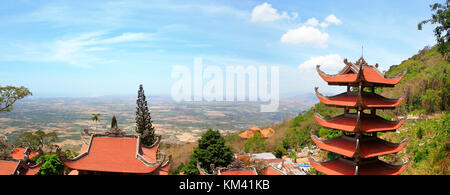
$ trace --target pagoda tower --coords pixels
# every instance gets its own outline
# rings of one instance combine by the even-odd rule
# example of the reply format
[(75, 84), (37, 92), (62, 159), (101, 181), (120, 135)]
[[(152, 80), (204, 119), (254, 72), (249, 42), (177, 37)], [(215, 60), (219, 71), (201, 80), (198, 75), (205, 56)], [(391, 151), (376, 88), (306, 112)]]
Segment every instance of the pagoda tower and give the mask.
[(347, 91), (343, 93), (333, 96), (325, 96), (318, 92), (318, 87), (315, 88), (316, 94), (322, 103), (326, 105), (340, 108), (344, 108), (344, 114), (330, 118), (325, 118), (314, 112), (314, 116), (319, 125), (328, 128), (342, 131), (342, 135), (334, 138), (328, 139), (321, 138), (311, 133), (311, 139), (319, 148), (340, 155), (337, 159), (324, 162), (318, 162), (310, 157), (309, 160), (312, 166), (318, 171), (328, 175), (395, 175), (399, 174), (407, 168), (408, 162), (401, 165), (392, 165), (378, 159), (378, 156), (383, 155), (396, 153), (403, 149), (409, 140), (409, 137), (399, 143), (391, 143), (377, 137), (377, 132), (382, 132), (395, 131), (406, 121), (407, 117), (397, 121), (390, 121), (376, 115), (376, 109), (394, 109), (405, 99), (405, 95), (396, 99), (392, 99), (384, 97), (375, 93), (375, 87), (393, 87), (406, 75), (406, 70), (400, 75), (393, 77), (387, 76), (378, 70), (378, 63), (374, 66), (366, 63), (362, 56), (355, 64), (344, 60), (345, 66), (338, 74), (332, 75), (324, 73), (319, 69), (321, 65), (317, 65), (317, 70), (320, 76), (330, 85), (347, 86)]

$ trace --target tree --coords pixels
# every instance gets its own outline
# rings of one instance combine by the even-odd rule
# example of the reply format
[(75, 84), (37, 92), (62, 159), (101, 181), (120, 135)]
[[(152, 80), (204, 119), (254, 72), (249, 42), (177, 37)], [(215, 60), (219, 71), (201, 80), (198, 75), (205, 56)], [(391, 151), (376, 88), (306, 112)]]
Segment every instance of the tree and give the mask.
[(282, 158), (284, 154), (285, 155), (288, 154), (286, 149), (281, 142), (277, 147), (275, 152), (275, 156), (278, 158)]
[(16, 145), (20, 146), (29, 147), (33, 149), (33, 150), (42, 149), (45, 147), (51, 151), (55, 148), (54, 142), (56, 142), (57, 138), (57, 133), (53, 132), (46, 133), (40, 130), (33, 132), (26, 132), (20, 135), (19, 136), (17, 142), (16, 140)]
[(11, 86), (1, 87), (0, 85), (0, 112), (10, 112), (12, 109), (12, 105), (18, 100), (22, 99), (27, 96), (32, 95), (32, 93), (26, 88), (22, 86), (23, 87), (17, 87)]
[(150, 145), (154, 143), (156, 141), (155, 130), (153, 126), (151, 118), (146, 99), (142, 84), (141, 84), (139, 88), (137, 101), (136, 102), (137, 105), (136, 110), (136, 132), (140, 134), (141, 136), (141, 142), (145, 145)]
[(260, 132), (255, 132), (253, 136), (245, 141), (244, 144), (244, 151), (247, 152), (260, 152), (264, 150), (266, 145), (265, 140), (265, 139)]
[(437, 23), (441, 25), (438, 25), (434, 30), (435, 36), (438, 43), (438, 49), (441, 54), (449, 61), (450, 61), (450, 56), (447, 55), (450, 51), (450, 34), (449, 30), (450, 26), (450, 0), (447, 0), (445, 4), (436, 3), (431, 5), (430, 6), (431, 10), (436, 12), (434, 13), (436, 14), (432, 14), (432, 18), (423, 21), (418, 24), (418, 30), (422, 30), (422, 25), (428, 23), (435, 24)]
[(111, 129), (118, 128), (117, 120), (116, 119), (115, 115), (114, 115), (111, 122)]
[(200, 162), (203, 169), (209, 173), (213, 173), (212, 172), (210, 165), (213, 164), (217, 167), (225, 167), (230, 164), (233, 160), (233, 154), (230, 147), (225, 145), (225, 140), (218, 131), (210, 130), (206, 131), (198, 141), (198, 147), (194, 148), (194, 152), (190, 158), (190, 162), (185, 166), (184, 171), (186, 175), (193, 174), (199, 174), (195, 171), (197, 162)]
[[(60, 160), (56, 154), (52, 154), (54, 155), (46, 155), (44, 156), (45, 160), (37, 174), (38, 175), (63, 175), (65, 170), (65, 166), (64, 165)], [(41, 160), (40, 158), (39, 158), (36, 160), (38, 164)]]

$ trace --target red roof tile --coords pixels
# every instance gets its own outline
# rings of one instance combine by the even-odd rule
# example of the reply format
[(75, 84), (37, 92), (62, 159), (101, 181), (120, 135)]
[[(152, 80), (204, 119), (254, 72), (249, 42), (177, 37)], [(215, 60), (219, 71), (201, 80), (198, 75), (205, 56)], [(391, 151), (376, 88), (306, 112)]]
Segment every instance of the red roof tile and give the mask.
[[(348, 160), (342, 159), (340, 158), (325, 162), (320, 163), (310, 158), (309, 160), (312, 166), (318, 171), (328, 175), (355, 175), (356, 167), (354, 163)], [(375, 161), (365, 164), (359, 165), (357, 175), (397, 175), (404, 171), (408, 165), (408, 163), (401, 165), (390, 165), (382, 161), (378, 160), (373, 160)]]
[[(359, 144), (361, 145), (359, 150), (363, 158), (368, 158), (377, 156), (382, 155), (394, 153), (398, 152), (404, 148), (408, 142), (409, 139), (407, 139), (398, 144), (395, 144), (387, 142), (378, 138), (374, 139), (362, 139)], [(353, 157), (357, 151), (357, 144), (356, 140), (345, 136), (341, 136), (327, 140), (320, 139), (314, 135), (310, 135), (312, 139), (319, 148), (335, 153), (349, 157)]]
[[(397, 129), (401, 127), (406, 120), (405, 119), (398, 121), (389, 121), (380, 117), (362, 114), (361, 119), (360, 125), (361, 131), (366, 133), (384, 131), (392, 131)], [(345, 114), (329, 119), (325, 119), (316, 113), (315, 113), (314, 117), (319, 124), (320, 125), (327, 128), (341, 130), (349, 132), (354, 132), (357, 125), (358, 119), (356, 114)]]
[[(152, 172), (159, 167), (160, 163), (158, 164), (147, 165), (141, 160), (137, 158), (138, 142), (138, 138), (132, 137), (96, 137), (94, 136), (91, 141), (89, 150), (72, 161), (62, 161), (66, 166), (72, 169), (93, 171), (112, 172), (137, 173), (148, 173)], [(153, 150), (149, 150), (145, 148), (142, 148), (143, 153), (143, 158), (151, 163), (156, 163), (156, 153), (151, 154)]]
[(19, 161), (12, 161), (0, 160), (0, 175), (9, 175), (13, 174), (17, 167), (18, 167), (19, 163)]

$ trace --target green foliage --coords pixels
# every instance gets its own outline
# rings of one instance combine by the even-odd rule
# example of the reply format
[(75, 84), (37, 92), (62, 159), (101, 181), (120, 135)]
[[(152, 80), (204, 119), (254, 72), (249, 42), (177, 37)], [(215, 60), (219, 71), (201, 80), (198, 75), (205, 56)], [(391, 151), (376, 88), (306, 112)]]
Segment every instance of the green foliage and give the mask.
[(277, 147), (275, 151), (275, 154), (273, 154), (277, 157), (275, 158), (282, 158), (283, 156), (288, 154), (287, 150), (286, 149), (281, 142)]
[(22, 86), (23, 87), (17, 87), (11, 86), (1, 87), (0, 85), (0, 112), (10, 112), (12, 109), (13, 104), (18, 100), (25, 98), (27, 96), (32, 95), (32, 93), (26, 88)]
[(118, 125), (117, 120), (115, 116), (116, 115), (114, 115), (111, 122), (111, 128), (118, 128)]
[(141, 135), (141, 142), (145, 145), (152, 145), (156, 140), (155, 130), (153, 125), (152, 122), (146, 99), (142, 84), (139, 86), (138, 97), (136, 103), (137, 104), (136, 111), (136, 127), (135, 131)]
[(253, 136), (245, 141), (244, 144), (244, 150), (245, 152), (249, 152), (256, 153), (264, 151), (266, 146), (265, 139), (260, 132), (255, 132)]
[[(54, 155), (45, 155), (45, 160), (37, 175), (63, 175), (64, 173), (65, 167), (56, 154), (52, 154)], [(38, 164), (41, 160), (40, 157), (37, 161)]]
[(406, 170), (410, 174), (449, 174), (448, 165), (450, 162), (449, 146), (450, 144), (450, 129), (449, 125), (450, 119), (450, 113), (445, 112), (440, 119), (432, 119), (419, 121), (409, 124), (404, 125), (409, 131), (399, 134), (393, 134), (397, 137), (404, 137), (406, 133), (411, 133), (412, 136), (406, 148), (406, 156), (411, 158), (411, 163), (410, 168)]
[(196, 162), (192, 160), (190, 161), (185, 165), (181, 168), (180, 172), (184, 172), (184, 175), (199, 175), (199, 170), (197, 168)]
[(428, 23), (435, 24), (439, 24), (435, 27), (434, 31), (436, 39), (438, 43), (438, 49), (441, 54), (446, 57), (447, 57), (447, 60), (450, 60), (448, 54), (450, 51), (450, 31), (449, 33), (450, 25), (450, 6), (449, 4), (450, 0), (447, 0), (445, 4), (435, 3), (431, 5), (430, 6), (431, 10), (436, 12), (432, 14), (432, 18), (423, 21), (418, 24), (418, 29), (422, 31), (422, 25)]
[(427, 89), (424, 95), (421, 96), (422, 101), (422, 105), (424, 106), (426, 113), (432, 113), (438, 110), (439, 109), (439, 105), (441, 105), (441, 100), (437, 90), (431, 89)]
[(210, 130), (206, 131), (198, 141), (198, 147), (194, 148), (194, 153), (190, 156), (190, 161), (183, 169), (186, 175), (193, 174), (198, 174), (198, 171), (194, 171), (198, 168), (196, 166), (197, 162), (200, 162), (203, 169), (209, 173), (213, 173), (209, 165), (213, 164), (217, 167), (225, 167), (232, 162), (233, 158), (233, 154), (230, 147), (225, 145), (225, 140), (218, 131)]
[(18, 146), (30, 147), (34, 150), (47, 148), (51, 151), (55, 148), (54, 141), (55, 143), (58, 137), (56, 133), (52, 132), (46, 133), (40, 130), (33, 132), (26, 132), (20, 135), (19, 136), (17, 141), (16, 144)]

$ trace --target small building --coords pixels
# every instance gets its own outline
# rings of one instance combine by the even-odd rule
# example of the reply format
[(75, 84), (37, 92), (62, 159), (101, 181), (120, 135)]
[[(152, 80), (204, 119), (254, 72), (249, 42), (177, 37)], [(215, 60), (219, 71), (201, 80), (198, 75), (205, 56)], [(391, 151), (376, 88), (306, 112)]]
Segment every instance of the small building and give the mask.
[(215, 168), (214, 165), (211, 165), (211, 169), (213, 170), (213, 174), (210, 174), (206, 172), (202, 167), (201, 169), (201, 163), (197, 163), (197, 168), (199, 171), (201, 176), (202, 175), (258, 175), (258, 174), (255, 167), (246, 165), (240, 160), (237, 159), (234, 161), (226, 167), (225, 168), (221, 167)]
[[(44, 158), (45, 157), (41, 156), (41, 162), (38, 164), (36, 164), (30, 160), (30, 152), (25, 152), (27, 151), (31, 151), (27, 148), (15, 148), (12, 153), (8, 154), (8, 153), (0, 155), (0, 175), (36, 175), (44, 162)], [(35, 154), (33, 152), (33, 157), (37, 155), (39, 155), (39, 153)]]
[(15, 146), (10, 155), (14, 159), (20, 160), (24, 160), (27, 155), (30, 160), (39, 154), (39, 151), (32, 151), (31, 148), (27, 147), (17, 147)]
[(249, 162), (256, 165), (260, 167), (261, 174), (268, 175), (306, 175), (309, 169), (307, 168), (301, 167), (296, 163), (290, 162), (283, 159), (276, 158), (272, 153), (258, 153), (256, 154), (246, 154), (236, 155), (236, 159), (248, 159)]
[(158, 153), (158, 149), (161, 138), (161, 136), (157, 136), (157, 140), (152, 146), (146, 146), (140, 143), (140, 136), (136, 135), (127, 135), (116, 126), (104, 134), (92, 134), (87, 132), (90, 136), (90, 140), (88, 144), (83, 146), (81, 154), (73, 159), (68, 159), (61, 155), (59, 147), (57, 150), (58, 155), (61, 161), (69, 168), (73, 170), (70, 174), (86, 175), (107, 174), (127, 174), (150, 175), (167, 175), (170, 167), (171, 156), (168, 157), (168, 160), (165, 159), (165, 154), (161, 152)]
[(244, 139), (247, 139), (253, 137), (255, 132), (259, 132), (264, 138), (268, 138), (272, 136), (275, 132), (272, 128), (268, 127), (270, 128), (260, 129), (259, 127), (255, 126), (253, 126), (253, 127), (239, 134), (240, 137)]

